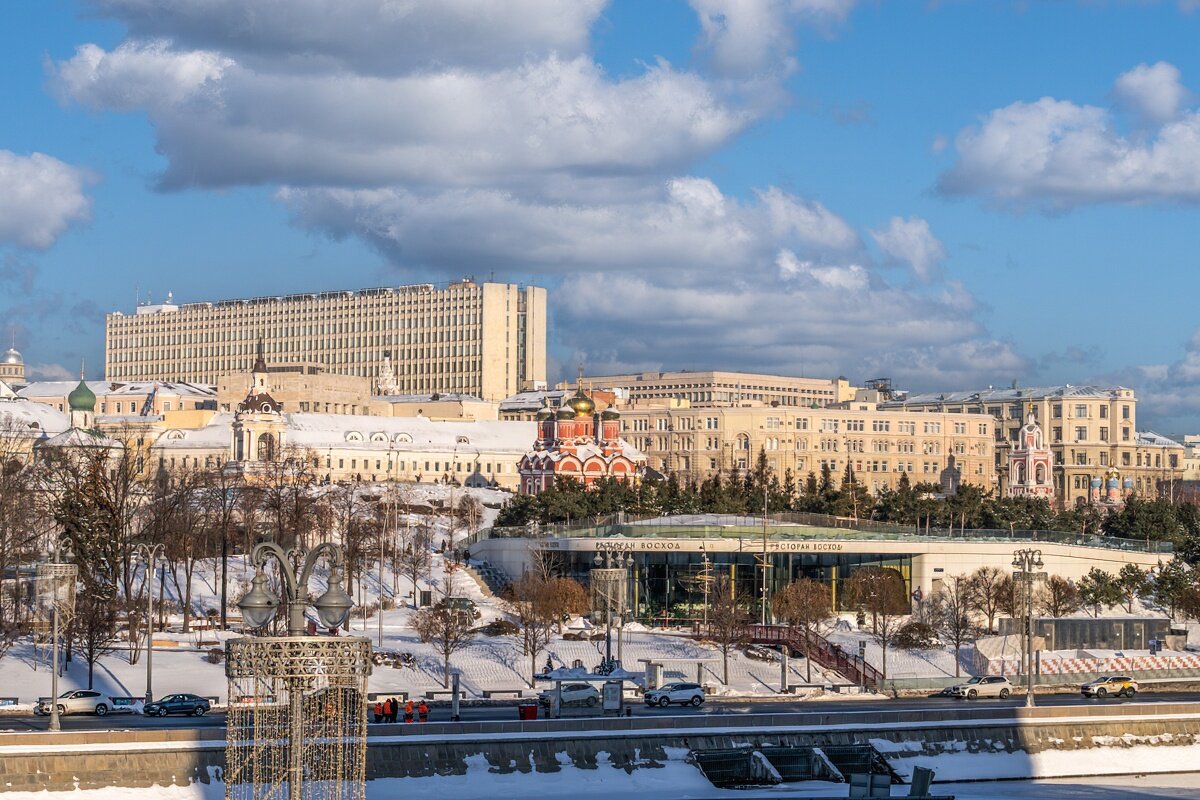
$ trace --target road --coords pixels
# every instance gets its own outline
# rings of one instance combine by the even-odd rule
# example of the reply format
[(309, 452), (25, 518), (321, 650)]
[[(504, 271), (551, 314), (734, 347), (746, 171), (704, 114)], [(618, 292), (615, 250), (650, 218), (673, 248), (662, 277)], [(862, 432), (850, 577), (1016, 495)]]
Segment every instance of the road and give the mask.
[[(774, 714), (842, 711), (849, 712), (923, 710), (934, 708), (963, 708), (969, 701), (938, 697), (923, 698), (802, 701), (798, 700), (767, 700), (745, 701), (714, 699), (697, 709), (688, 707), (648, 708), (643, 705), (632, 705), (632, 714), (641, 717), (683, 716), (704, 716), (718, 714)], [(62, 720), (62, 730), (98, 730), (194, 728), (219, 728), (225, 725), (224, 714), (214, 713), (201, 718), (189, 717), (150, 718), (128, 715), (110, 715), (106, 717), (70, 716)], [(1200, 702), (1200, 692), (1146, 692), (1129, 699), (1084, 700), (1077, 695), (1068, 693), (1039, 695), (1037, 701), (1040, 706), (1139, 704), (1150, 706), (1163, 703)], [(461, 713), (462, 722), (513, 720), (517, 717), (515, 706), (462, 706)], [(46, 729), (48, 721), (45, 717), (0, 716), (0, 731), (22, 732)], [(970, 707), (1018, 707), (1024, 704), (1022, 696), (1003, 700), (970, 700)], [(448, 706), (435, 706), (431, 710), (430, 722), (447, 722), (450, 714)], [(601, 716), (597, 710), (569, 709), (565, 717)]]

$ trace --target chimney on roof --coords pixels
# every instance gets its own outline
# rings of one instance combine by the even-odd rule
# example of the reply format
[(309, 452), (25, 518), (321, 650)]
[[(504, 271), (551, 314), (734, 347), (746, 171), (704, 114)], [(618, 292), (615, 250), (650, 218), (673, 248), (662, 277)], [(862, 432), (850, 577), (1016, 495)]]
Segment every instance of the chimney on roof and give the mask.
[(1016, 390), (1018, 387), (1018, 383), (1017, 379), (1014, 378), (1011, 383), (1011, 389)]

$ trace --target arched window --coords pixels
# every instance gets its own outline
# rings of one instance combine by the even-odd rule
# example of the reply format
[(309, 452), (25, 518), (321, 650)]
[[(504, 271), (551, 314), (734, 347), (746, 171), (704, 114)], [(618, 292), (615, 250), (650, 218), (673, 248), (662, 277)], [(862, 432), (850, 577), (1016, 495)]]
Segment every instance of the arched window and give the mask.
[(355, 431), (350, 431), (345, 434), (345, 440), (348, 442), (363, 442), (363, 436), (361, 432)]
[(1040, 485), (1046, 483), (1046, 470), (1044, 464), (1038, 464), (1035, 469), (1036, 483)]
[(739, 433), (736, 438), (736, 448), (740, 450), (749, 450), (750, 444), (749, 436), (744, 433)]
[(257, 446), (257, 457), (259, 461), (270, 461), (274, 460), (275, 452), (275, 440), (272, 434), (268, 433), (264, 433), (259, 436)]

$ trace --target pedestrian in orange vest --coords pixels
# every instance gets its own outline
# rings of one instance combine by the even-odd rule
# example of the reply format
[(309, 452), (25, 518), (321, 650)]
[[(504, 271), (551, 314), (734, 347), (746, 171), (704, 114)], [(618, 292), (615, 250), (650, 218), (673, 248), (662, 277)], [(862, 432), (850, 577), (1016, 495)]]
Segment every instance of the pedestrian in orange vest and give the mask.
[(409, 698), (404, 707), (404, 723), (412, 723), (414, 718), (414, 702)]
[(377, 701), (373, 707), (374, 723), (380, 723), (384, 712), (384, 707), (382, 703)]
[(424, 699), (422, 700), (418, 706), (419, 722), (423, 723), (428, 722), (429, 712), (429, 708)]

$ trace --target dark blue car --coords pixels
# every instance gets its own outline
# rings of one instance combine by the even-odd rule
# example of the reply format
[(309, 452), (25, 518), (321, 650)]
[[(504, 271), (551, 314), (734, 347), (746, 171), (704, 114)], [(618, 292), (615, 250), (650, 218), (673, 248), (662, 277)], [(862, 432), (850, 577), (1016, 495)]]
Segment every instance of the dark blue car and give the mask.
[(145, 705), (143, 713), (148, 716), (156, 716), (163, 717), (169, 714), (187, 714), (195, 716), (202, 716), (210, 710), (210, 702), (206, 699), (193, 694), (173, 694), (164, 697), (160, 700)]

